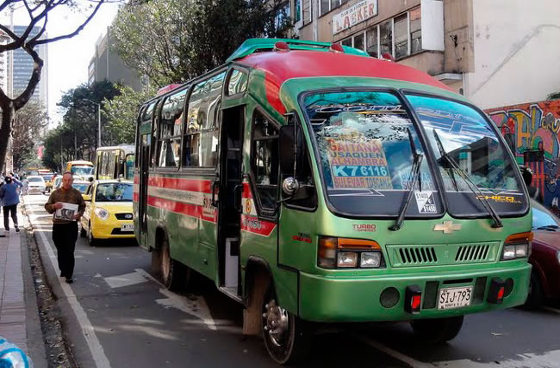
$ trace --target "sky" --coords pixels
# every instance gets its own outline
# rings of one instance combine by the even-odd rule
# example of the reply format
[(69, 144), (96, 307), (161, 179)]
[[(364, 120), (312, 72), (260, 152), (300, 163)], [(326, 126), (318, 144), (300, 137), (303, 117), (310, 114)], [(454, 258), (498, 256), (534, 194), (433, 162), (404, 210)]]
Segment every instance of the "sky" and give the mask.
[[(118, 8), (118, 4), (104, 3), (96, 15), (78, 35), (70, 39), (65, 39), (48, 44), (48, 86), (49, 102), (48, 110), (51, 121), (50, 127), (58, 125), (62, 118), (60, 110), (56, 105), (60, 100), (64, 92), (88, 81), (88, 66), (94, 54), (96, 41), (106, 34), (108, 27), (116, 15)], [(87, 15), (74, 12), (62, 7), (55, 12), (49, 13), (47, 28), (49, 38), (74, 31), (85, 19)], [(29, 19), (26, 13), (21, 9), (14, 12), (14, 25), (27, 25)], [(1, 19), (3, 24), (9, 24), (9, 19), (4, 15)]]

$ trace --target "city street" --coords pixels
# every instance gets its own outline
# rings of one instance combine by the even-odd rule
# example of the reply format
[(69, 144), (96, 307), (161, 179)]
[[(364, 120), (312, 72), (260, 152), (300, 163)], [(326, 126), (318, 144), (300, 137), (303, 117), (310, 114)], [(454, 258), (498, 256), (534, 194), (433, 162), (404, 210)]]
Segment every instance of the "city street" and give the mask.
[[(242, 307), (217, 291), (210, 282), (202, 288), (200, 295), (181, 295), (167, 291), (150, 275), (150, 254), (132, 243), (108, 242), (97, 247), (90, 247), (85, 238), (78, 238), (76, 249), (75, 283), (68, 285), (59, 278), (54, 247), (52, 243), (50, 217), (42, 207), (48, 197), (41, 195), (25, 196), (26, 209), (35, 232), (49, 281), (58, 300), (64, 332), (76, 359), (82, 367), (213, 367), (218, 366), (239, 367), (274, 367), (260, 338), (243, 339), (241, 332)], [(446, 345), (430, 346), (416, 340), (408, 324), (387, 325), (349, 326), (321, 331), (312, 347), (311, 360), (302, 366), (311, 367), (470, 367), (474, 368), (495, 367), (558, 367), (560, 363), (560, 341), (557, 337), (560, 326), (560, 309), (548, 307), (531, 312), (518, 309), (467, 316), (460, 336)]]

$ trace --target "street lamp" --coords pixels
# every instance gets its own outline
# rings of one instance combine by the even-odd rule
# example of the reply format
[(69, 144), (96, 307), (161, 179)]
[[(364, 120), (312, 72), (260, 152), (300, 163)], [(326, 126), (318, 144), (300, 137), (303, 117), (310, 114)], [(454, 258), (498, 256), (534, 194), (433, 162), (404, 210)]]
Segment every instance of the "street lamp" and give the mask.
[(97, 105), (98, 115), (98, 147), (102, 146), (101, 145), (101, 104), (97, 102), (87, 99), (83, 99), (83, 100), (93, 104)]

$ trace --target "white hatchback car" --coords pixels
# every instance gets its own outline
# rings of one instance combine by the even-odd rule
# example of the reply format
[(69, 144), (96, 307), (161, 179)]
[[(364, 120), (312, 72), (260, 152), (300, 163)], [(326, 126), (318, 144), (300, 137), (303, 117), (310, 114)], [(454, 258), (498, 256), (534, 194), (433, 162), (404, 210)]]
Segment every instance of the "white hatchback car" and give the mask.
[(43, 177), (39, 176), (28, 176), (27, 179), (28, 183), (27, 190), (27, 194), (32, 194), (36, 193), (41, 194), (45, 194), (46, 190), (46, 186)]

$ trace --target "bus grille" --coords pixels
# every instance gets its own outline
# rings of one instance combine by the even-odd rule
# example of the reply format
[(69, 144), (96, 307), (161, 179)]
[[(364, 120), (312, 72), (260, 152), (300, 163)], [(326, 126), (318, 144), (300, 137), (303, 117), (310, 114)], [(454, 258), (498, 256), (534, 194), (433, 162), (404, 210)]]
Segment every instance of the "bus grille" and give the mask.
[(389, 260), (391, 265), (396, 268), (401, 267), (434, 266), (441, 265), (465, 264), (491, 262), (495, 261), (498, 253), (500, 242), (490, 242), (488, 243), (452, 244), (424, 245), (386, 245)]

